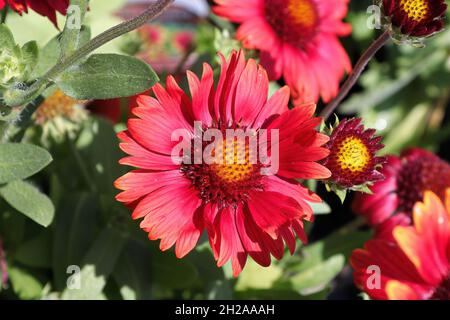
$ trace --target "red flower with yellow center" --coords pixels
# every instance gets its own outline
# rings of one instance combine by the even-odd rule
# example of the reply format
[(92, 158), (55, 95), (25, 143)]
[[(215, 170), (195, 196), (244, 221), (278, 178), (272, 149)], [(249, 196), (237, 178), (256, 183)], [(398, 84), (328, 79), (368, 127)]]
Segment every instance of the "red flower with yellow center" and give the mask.
[(357, 286), (367, 293), (372, 299), (413, 300), (450, 300), (450, 188), (446, 193), (445, 202), (441, 201), (439, 197), (430, 191), (424, 192), (424, 200), (415, 205), (413, 211), (414, 226), (398, 226), (394, 228), (392, 238), (379, 238), (368, 241), (365, 245), (365, 249), (358, 249), (353, 252), (350, 261), (354, 271), (354, 280)]
[(385, 180), (377, 182), (371, 187), (372, 195), (359, 193), (355, 195), (353, 206), (353, 211), (364, 216), (371, 225), (376, 226), (376, 231), (380, 236), (385, 233), (389, 235), (394, 227), (399, 224), (406, 225), (411, 223), (410, 218), (414, 204), (422, 199), (423, 195), (426, 190), (430, 190), (444, 201), (445, 191), (450, 185), (450, 164), (433, 154), (425, 150), (414, 148), (402, 153), (400, 157), (393, 156), (389, 156), (387, 161), (382, 170)]
[[(310, 105), (288, 109), (290, 92), (288, 87), (284, 87), (267, 99), (269, 81), (266, 72), (251, 59), (246, 62), (242, 52), (233, 52), (227, 62), (222, 55), (220, 77), (215, 88), (212, 68), (205, 63), (201, 80), (188, 71), (188, 80), (192, 99), (188, 97), (177, 84), (173, 77), (168, 77), (165, 90), (159, 83), (152, 88), (156, 98), (141, 95), (137, 100), (138, 106), (131, 111), (136, 117), (127, 122), (128, 130), (119, 134), (121, 149), (129, 155), (119, 163), (139, 168), (117, 179), (115, 186), (122, 191), (116, 199), (134, 208), (132, 217), (136, 219), (143, 218), (141, 225), (152, 240), (161, 239), (160, 248), (165, 251), (175, 245), (175, 253), (180, 259), (194, 248), (202, 232), (206, 229), (214, 256), (219, 267), (231, 260), (234, 275), (239, 275), (249, 254), (260, 265), (267, 266), (271, 263), (271, 255), (278, 259), (284, 255), (284, 244), (293, 254), (295, 247), (295, 234), (306, 241), (303, 225), (305, 220), (312, 220), (313, 212), (307, 202), (321, 202), (320, 198), (298, 183), (296, 179), (315, 179), (328, 178), (331, 172), (317, 162), (328, 156), (328, 150), (322, 147), (328, 141), (328, 137), (317, 132), (321, 119), (313, 117), (315, 106)], [(278, 148), (278, 170), (261, 171), (269, 168), (269, 163), (258, 157), (254, 163), (251, 141), (235, 139), (219, 139), (213, 146), (197, 138), (210, 132), (223, 133), (231, 129), (252, 130), (256, 134), (267, 133), (267, 137), (257, 141), (257, 147), (267, 148), (271, 166)], [(188, 154), (175, 152), (176, 157), (182, 157), (183, 162), (173, 161), (174, 149), (180, 142), (172, 140), (172, 134), (182, 128), (187, 140), (183, 147), (193, 147)], [(208, 155), (207, 159), (196, 159), (197, 150), (203, 150), (203, 158)], [(201, 122), (200, 128), (196, 122)]]
[(339, 83), (345, 72), (351, 71), (351, 64), (347, 55), (340, 43), (338, 37), (348, 35), (352, 28), (341, 20), (346, 16), (348, 0), (245, 0), (214, 0), (218, 5), (212, 9), (217, 14), (239, 24), (236, 36), (246, 48), (261, 50), (260, 58), (261, 63), (268, 71), (271, 79), (276, 80), (283, 76), (287, 84), (291, 87), (293, 96), (297, 102), (317, 101), (321, 97), (326, 103), (337, 95)]
[(412, 36), (417, 37), (429, 36), (436, 32), (440, 31), (444, 26), (443, 20), (447, 6), (444, 0), (383, 0), (384, 13), (389, 17), (394, 26), (400, 29), (401, 33)]
[(349, 120), (345, 119), (333, 130), (330, 139), (326, 147), (330, 150), (330, 154), (323, 163), (333, 174), (328, 181), (342, 188), (350, 188), (381, 180), (385, 177), (377, 170), (385, 162), (385, 158), (376, 156), (377, 151), (385, 147), (380, 143), (381, 137), (374, 136), (376, 130), (372, 129), (365, 130), (360, 118)]
[(7, 5), (15, 11), (21, 14), (24, 12), (28, 13), (28, 7), (35, 11), (39, 14), (46, 17), (53, 22), (56, 27), (57, 25), (56, 11), (66, 16), (66, 11), (69, 5), (69, 0), (0, 0), (0, 10), (4, 8)]

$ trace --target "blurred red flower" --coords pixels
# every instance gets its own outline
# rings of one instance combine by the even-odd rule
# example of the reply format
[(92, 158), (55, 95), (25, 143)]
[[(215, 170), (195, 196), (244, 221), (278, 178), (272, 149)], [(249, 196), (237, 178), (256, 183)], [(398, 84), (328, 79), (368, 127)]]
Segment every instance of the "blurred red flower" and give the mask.
[(397, 224), (406, 225), (411, 223), (410, 218), (414, 204), (422, 199), (424, 191), (428, 190), (432, 191), (443, 200), (446, 188), (450, 187), (450, 164), (440, 158), (432, 153), (422, 149), (414, 148), (402, 153), (400, 157), (394, 156), (389, 156), (387, 162), (381, 171), (385, 178), (385, 180), (377, 182), (371, 188), (373, 195), (360, 193), (356, 194), (353, 203), (353, 211), (366, 217), (369, 224), (375, 226), (378, 234), (384, 233), (389, 234)]
[(218, 15), (240, 24), (236, 35), (238, 39), (243, 41), (244, 48), (261, 50), (261, 64), (268, 70), (270, 78), (275, 80), (283, 76), (287, 84), (291, 87), (293, 96), (297, 102), (304, 102), (317, 101), (320, 95), (326, 103), (337, 95), (340, 81), (344, 75), (345, 71), (351, 71), (351, 64), (346, 52), (340, 43), (338, 37), (348, 35), (351, 31), (351, 26), (341, 21), (347, 14), (348, 0), (241, 0), (214, 0), (218, 5), (212, 9)]
[(194, 39), (194, 35), (192, 32), (188, 31), (180, 31), (175, 34), (174, 39), (174, 45), (176, 45), (179, 49), (179, 50), (183, 52), (187, 52), (191, 47)]
[[(415, 205), (413, 211), (414, 226), (398, 226), (393, 229), (393, 239), (378, 238), (368, 241), (365, 245), (365, 249), (358, 249), (353, 252), (350, 261), (354, 271), (354, 283), (374, 299), (411, 300), (450, 300), (450, 188), (446, 193), (445, 203), (443, 204), (439, 197), (430, 191), (424, 192), (424, 200)], [(374, 267), (378, 268), (379, 274), (373, 273)], [(378, 285), (375, 277), (379, 277)]]
[[(137, 99), (140, 95), (134, 95), (136, 96), (118, 98), (114, 99), (98, 100), (94, 100), (89, 103), (86, 107), (90, 112), (94, 114), (107, 119), (114, 123), (118, 123), (125, 118), (131, 117), (131, 110), (137, 106)], [(140, 94), (149, 94), (151, 90), (147, 90)]]
[[(144, 218), (140, 227), (149, 233), (150, 240), (161, 239), (160, 248), (165, 251), (175, 245), (175, 253), (180, 259), (194, 248), (202, 232), (206, 229), (213, 252), (219, 267), (231, 259), (234, 276), (238, 275), (242, 270), (249, 254), (259, 265), (268, 266), (271, 262), (270, 254), (279, 260), (284, 254), (284, 242), (292, 254), (295, 249), (295, 233), (305, 242), (306, 238), (303, 227), (304, 220), (312, 221), (313, 211), (307, 202), (321, 202), (320, 198), (298, 183), (295, 179), (315, 179), (328, 178), (331, 172), (317, 162), (328, 155), (328, 150), (322, 147), (329, 139), (315, 130), (322, 120), (314, 117), (315, 105), (307, 105), (288, 110), (289, 88), (284, 86), (269, 99), (267, 95), (269, 82), (266, 72), (252, 58), (246, 62), (243, 52), (233, 52), (227, 62), (221, 54), (221, 74), (215, 88), (212, 68), (205, 63), (201, 80), (189, 70), (187, 74), (192, 99), (183, 91), (172, 76), (168, 76), (165, 90), (159, 83), (152, 88), (156, 98), (145, 96), (138, 97), (138, 107), (131, 112), (139, 118), (130, 119), (127, 124), (129, 130), (120, 133), (121, 149), (131, 156), (122, 159), (119, 163), (139, 168), (117, 179), (114, 186), (123, 191), (117, 196), (117, 200), (134, 207), (132, 218)], [(188, 133), (191, 145), (195, 146), (194, 121), (202, 121), (202, 131), (209, 129), (224, 132), (228, 129), (268, 129), (270, 137), (272, 131), (279, 132), (279, 168), (276, 174), (266, 175), (260, 172), (267, 164), (250, 162), (245, 141), (245, 162), (237, 163), (235, 154), (232, 162), (219, 162), (192, 164), (174, 162), (171, 156), (174, 147), (180, 143), (171, 139), (174, 130), (184, 128)], [(211, 153), (227, 155), (226, 148), (215, 148)], [(269, 144), (267, 139), (257, 142), (265, 146)], [(235, 146), (244, 146), (235, 141)]]
[(57, 25), (56, 11), (66, 16), (66, 11), (69, 5), (69, 0), (0, 0), (0, 9), (2, 9), (7, 5), (15, 11), (21, 14), (24, 12), (28, 13), (28, 7), (35, 11), (41, 15), (47, 17), (56, 27)]

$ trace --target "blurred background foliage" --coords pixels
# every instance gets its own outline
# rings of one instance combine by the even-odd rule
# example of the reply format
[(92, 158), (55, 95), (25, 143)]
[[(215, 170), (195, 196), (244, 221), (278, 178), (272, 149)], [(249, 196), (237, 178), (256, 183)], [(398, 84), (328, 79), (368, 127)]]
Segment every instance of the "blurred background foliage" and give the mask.
[[(159, 252), (158, 243), (149, 241), (137, 222), (131, 220), (129, 210), (114, 200), (113, 181), (127, 170), (117, 162), (122, 157), (115, 134), (123, 129), (130, 101), (123, 99), (105, 104), (118, 104), (122, 111), (121, 119), (113, 122), (99, 115), (95, 108), (74, 135), (69, 135), (60, 141), (42, 142), (38, 125), (31, 128), (24, 134), (28, 141), (46, 146), (54, 160), (50, 165), (30, 180), (30, 188), (37, 188), (49, 195), (55, 208), (54, 219), (47, 229), (30, 220), (0, 198), (0, 232), (9, 281), (0, 289), (0, 298), (6, 299), (248, 299), (337, 299), (362, 297), (352, 283), (351, 271), (347, 262), (352, 250), (361, 246), (372, 235), (350, 211), (351, 196), (342, 207), (335, 195), (326, 194), (323, 187), (309, 183), (327, 202), (315, 207), (316, 221), (308, 226), (310, 244), (304, 246), (299, 243), (294, 257), (287, 255), (267, 268), (262, 268), (249, 259), (243, 273), (236, 279), (231, 276), (231, 267), (216, 268), (206, 236), (202, 237), (196, 249), (183, 260), (176, 259), (173, 252)], [(339, 115), (344, 117), (361, 116), (367, 126), (376, 128), (384, 137), (385, 153), (397, 153), (409, 146), (420, 146), (438, 153), (449, 161), (450, 118), (448, 111), (450, 95), (450, 29), (426, 41), (426, 47), (422, 49), (390, 44), (380, 51), (350, 95), (338, 109)], [(158, 52), (151, 43), (143, 44), (137, 32), (118, 39), (101, 48), (101, 52), (124, 52), (140, 56), (155, 67), (162, 80), (167, 73), (182, 74), (187, 67), (200, 74), (202, 62), (218, 63), (215, 57), (216, 50), (226, 54), (240, 44), (233, 39), (234, 26), (213, 16), (188, 13), (183, 9), (177, 9), (165, 15), (157, 22), (163, 42), (160, 53), (171, 52), (171, 57), (147, 54), (149, 49)], [(352, 36), (342, 40), (353, 63), (380, 31), (367, 29), (367, 8), (372, 1), (351, 1), (348, 20), (353, 26)], [(41, 17), (31, 12), (23, 17), (11, 15), (7, 21), (19, 45), (34, 38), (41, 46), (56, 36), (59, 31)], [(126, 2), (122, 0), (92, 1), (87, 22), (94, 36), (140, 7), (123, 7)], [(193, 36), (186, 47), (174, 52), (168, 49), (174, 46), (174, 33), (190, 30)], [(82, 283), (80, 291), (66, 288), (73, 274), (68, 266), (80, 266)], [(282, 83), (274, 83), (270, 90), (275, 90)], [(177, 77), (185, 87), (185, 77)]]

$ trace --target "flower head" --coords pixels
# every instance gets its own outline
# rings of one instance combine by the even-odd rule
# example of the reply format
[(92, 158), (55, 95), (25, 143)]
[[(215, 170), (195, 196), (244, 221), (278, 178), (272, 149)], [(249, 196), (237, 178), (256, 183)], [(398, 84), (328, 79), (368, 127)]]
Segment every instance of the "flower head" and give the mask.
[(339, 42), (338, 36), (347, 36), (351, 32), (351, 27), (341, 21), (346, 16), (348, 0), (338, 0), (334, 1), (324, 0), (214, 0), (218, 5), (212, 10), (217, 14), (230, 20), (241, 24), (236, 35), (246, 48), (261, 50), (261, 64), (268, 70), (270, 78), (275, 80), (283, 76), (287, 84), (291, 87), (293, 96), (297, 102), (317, 101), (321, 97), (326, 103), (338, 93), (339, 83), (345, 72), (351, 71), (351, 64), (345, 51)]
[(24, 12), (28, 13), (28, 7), (35, 11), (39, 14), (46, 17), (57, 27), (56, 11), (66, 16), (66, 12), (69, 5), (69, 0), (54, 0), (50, 1), (34, 0), (0, 0), (0, 10), (4, 8), (5, 5), (9, 5), (9, 7), (20, 14)]
[(411, 215), (414, 204), (422, 199), (424, 191), (431, 190), (442, 199), (444, 199), (445, 189), (450, 187), (450, 165), (439, 157), (430, 152), (417, 148), (413, 148), (402, 153), (400, 157), (393, 156), (389, 156), (387, 162), (384, 166), (381, 172), (385, 176), (385, 180), (375, 183), (371, 188), (373, 194), (356, 194), (353, 204), (353, 210), (357, 213), (365, 216), (371, 225), (377, 225), (385, 222), (394, 215), (404, 215), (407, 217), (397, 218), (404, 222)]
[(375, 136), (375, 129), (369, 129), (365, 130), (360, 118), (357, 118), (348, 120), (346, 119), (339, 123), (333, 130), (329, 141), (326, 146), (330, 151), (330, 155), (325, 160), (323, 164), (333, 173), (327, 182), (344, 189), (351, 188), (356, 188), (369, 185), (384, 178), (382, 174), (378, 171), (385, 161), (385, 157), (379, 157), (375, 154), (384, 147), (381, 143), (381, 137)]
[(42, 127), (43, 131), (42, 139), (45, 141), (50, 137), (57, 141), (62, 139), (67, 134), (71, 135), (78, 129), (81, 122), (87, 118), (87, 112), (84, 107), (84, 102), (72, 98), (65, 95), (61, 90), (57, 89), (46, 98), (43, 103), (39, 106), (34, 115), (34, 119), (36, 124)]
[(174, 36), (174, 43), (181, 52), (188, 52), (192, 45), (194, 39), (194, 35), (192, 32), (188, 31), (178, 31)]
[(424, 37), (429, 36), (443, 29), (444, 25), (443, 21), (447, 7), (447, 6), (444, 0), (383, 0), (383, 6), (384, 12), (391, 24), (400, 31), (401, 34), (414, 37)]
[(363, 249), (354, 250), (350, 260), (354, 271), (354, 282), (373, 299), (414, 300), (450, 300), (450, 294), (450, 236), (450, 189), (447, 189), (444, 203), (437, 195), (429, 191), (425, 191), (423, 202), (416, 203), (413, 210), (414, 226), (398, 226), (393, 229), (393, 239), (378, 238), (368, 241)]
[[(302, 222), (312, 219), (312, 210), (307, 202), (321, 202), (320, 198), (298, 183), (295, 179), (317, 179), (330, 177), (330, 171), (317, 162), (328, 155), (328, 150), (322, 147), (329, 139), (315, 130), (322, 120), (313, 117), (315, 107), (311, 105), (288, 109), (289, 87), (283, 87), (268, 99), (268, 78), (264, 69), (251, 59), (246, 62), (243, 52), (233, 52), (227, 62), (220, 54), (221, 70), (218, 84), (214, 85), (213, 71), (208, 64), (204, 64), (202, 79), (198, 79), (192, 72), (187, 72), (191, 98), (180, 88), (172, 76), (167, 77), (166, 90), (159, 83), (153, 87), (154, 98), (142, 95), (138, 100), (138, 107), (131, 111), (137, 117), (127, 121), (128, 130), (119, 134), (121, 149), (130, 155), (119, 162), (138, 168), (120, 177), (114, 185), (122, 191), (116, 199), (133, 207), (133, 219), (143, 218), (141, 228), (148, 232), (151, 240), (161, 239), (160, 248), (165, 251), (175, 245), (176, 256), (182, 258), (194, 248), (202, 232), (206, 230), (218, 267), (231, 260), (234, 275), (240, 274), (248, 255), (261, 265), (268, 266), (271, 262), (271, 255), (278, 259), (283, 256), (285, 243), (292, 254), (295, 247), (295, 234), (306, 241)], [(243, 141), (227, 135), (231, 132), (235, 133), (240, 131), (249, 133)], [(260, 150), (267, 150), (267, 156), (260, 157)], [(252, 158), (258, 148), (258, 157)]]

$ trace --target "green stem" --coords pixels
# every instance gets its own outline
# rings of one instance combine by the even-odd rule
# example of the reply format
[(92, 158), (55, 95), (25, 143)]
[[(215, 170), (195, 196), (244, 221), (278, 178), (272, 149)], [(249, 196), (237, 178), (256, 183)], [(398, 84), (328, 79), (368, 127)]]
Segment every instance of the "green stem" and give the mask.
[[(89, 0), (71, 0), (67, 15), (65, 26), (62, 34), (60, 42), (61, 48), (61, 54), (60, 61), (64, 60), (67, 56), (71, 55), (79, 46), (81, 27), (82, 27), (86, 12), (89, 4)], [(76, 14), (80, 14), (78, 22), (76, 20)], [(78, 8), (79, 11), (72, 11), (72, 8)], [(74, 25), (75, 21), (79, 25)]]
[(70, 149), (72, 153), (81, 172), (82, 176), (85, 181), (86, 185), (91, 192), (95, 193), (98, 191), (94, 182), (91, 178), (88, 170), (79, 152), (76, 147), (74, 142), (69, 135), (66, 135), (69, 145)]
[(2, 11), (1, 10), (1, 14), (0, 23), (2, 24), (6, 23), (6, 21), (8, 13), (8, 8), (6, 5)]
[(195, 46), (191, 45), (186, 51), (180, 60), (176, 68), (174, 73), (175, 75), (179, 75), (183, 70), (188, 60), (191, 55), (195, 50)]
[(40, 86), (39, 82), (44, 82), (52, 79), (60, 73), (68, 68), (81, 59), (100, 47), (114, 39), (134, 30), (142, 26), (150, 20), (160, 15), (173, 0), (159, 0), (153, 4), (144, 12), (138, 16), (113, 27), (107, 30), (94, 38), (60, 63), (56, 65), (33, 85)]
[(0, 122), (0, 143), (6, 143), (8, 140), (8, 135), (9, 125), (11, 125), (7, 122)]
[(39, 93), (44, 89), (46, 85), (61, 73), (92, 52), (103, 45), (112, 40), (136, 29), (142, 26), (149, 21), (159, 16), (174, 0), (158, 0), (152, 3), (148, 9), (138, 16), (113, 27), (100, 34), (59, 63), (53, 67), (42, 77), (36, 81), (26, 90), (18, 91), (19, 93), (10, 92), (9, 94), (4, 95), (5, 102), (10, 106), (21, 105), (40, 94)]

